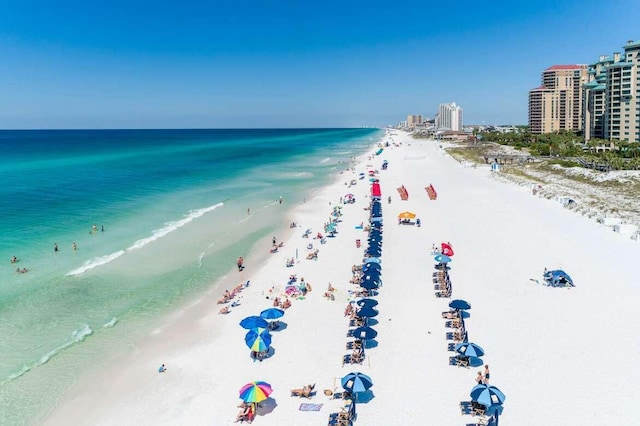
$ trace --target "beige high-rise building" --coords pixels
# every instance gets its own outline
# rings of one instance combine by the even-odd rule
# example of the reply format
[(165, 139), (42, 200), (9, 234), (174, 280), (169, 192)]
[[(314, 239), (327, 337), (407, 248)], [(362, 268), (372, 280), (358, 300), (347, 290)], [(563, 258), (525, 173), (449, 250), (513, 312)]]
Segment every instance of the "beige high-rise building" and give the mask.
[(601, 56), (599, 61), (589, 66), (589, 82), (583, 86), (584, 94), (584, 119), (585, 139), (599, 138), (611, 140), (624, 140), (630, 142), (640, 142), (640, 43), (629, 40), (623, 48), (624, 54), (616, 53), (611, 56)]
[(542, 72), (542, 85), (529, 91), (529, 122), (530, 132), (536, 134), (548, 133), (560, 130), (567, 130), (578, 131), (582, 129), (582, 109), (583, 105), (582, 98), (583, 94), (582, 87), (587, 81), (587, 65), (553, 65)]
[(422, 115), (408, 115), (407, 118), (407, 123), (408, 127), (414, 127), (423, 123), (423, 119)]

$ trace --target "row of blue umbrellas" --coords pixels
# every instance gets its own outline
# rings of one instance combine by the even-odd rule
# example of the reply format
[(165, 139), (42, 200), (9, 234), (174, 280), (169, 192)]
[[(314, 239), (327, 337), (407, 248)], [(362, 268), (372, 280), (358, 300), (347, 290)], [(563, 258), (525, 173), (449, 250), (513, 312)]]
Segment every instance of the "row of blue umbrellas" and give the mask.
[[(490, 416), (495, 416), (495, 424), (497, 426), (498, 418), (503, 410), (503, 404), (506, 398), (503, 392), (494, 386), (486, 384), (479, 384), (474, 387), (470, 394), (472, 400), (486, 407), (485, 415)], [(481, 361), (479, 358), (485, 354), (485, 350), (477, 344), (472, 342), (464, 342), (456, 345), (455, 351), (461, 355), (468, 357), (470, 360), (470, 364), (474, 364), (475, 359)], [(466, 301), (461, 299), (456, 299), (449, 302), (449, 307), (456, 310), (461, 314), (462, 319), (467, 310), (471, 309), (471, 305)], [(480, 361), (479, 365), (483, 364)]]

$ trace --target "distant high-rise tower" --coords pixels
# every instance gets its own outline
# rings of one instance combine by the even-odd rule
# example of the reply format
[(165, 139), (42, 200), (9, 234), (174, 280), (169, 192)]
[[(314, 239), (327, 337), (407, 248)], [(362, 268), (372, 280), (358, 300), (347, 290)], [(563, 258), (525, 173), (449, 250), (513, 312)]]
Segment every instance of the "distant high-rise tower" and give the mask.
[(408, 115), (407, 118), (408, 127), (414, 127), (423, 123), (423, 119), (422, 115)]
[(582, 98), (582, 86), (587, 80), (587, 65), (555, 65), (546, 69), (542, 74), (542, 85), (529, 91), (529, 122), (530, 132), (536, 134), (548, 133), (560, 130), (567, 130), (578, 131), (582, 129), (582, 109), (583, 105)]
[(457, 106), (455, 102), (450, 103), (444, 103), (439, 105), (438, 113), (436, 119), (436, 128), (440, 130), (445, 129), (456, 131), (461, 131), (463, 127), (463, 111), (461, 107)]
[(629, 40), (624, 47), (624, 54), (614, 53), (613, 57), (601, 56), (599, 61), (589, 66), (589, 82), (584, 85), (584, 113), (583, 118), (585, 134), (585, 139), (600, 138), (611, 140), (625, 140), (631, 142), (640, 142), (640, 43)]

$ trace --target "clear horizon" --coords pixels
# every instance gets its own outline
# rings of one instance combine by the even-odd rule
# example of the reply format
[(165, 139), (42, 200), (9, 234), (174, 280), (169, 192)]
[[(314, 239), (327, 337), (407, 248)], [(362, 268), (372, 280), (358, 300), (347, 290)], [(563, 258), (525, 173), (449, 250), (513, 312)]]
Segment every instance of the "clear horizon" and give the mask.
[(523, 5), (502, 1), (486, 4), (464, 1), (446, 5), (410, 2), (354, 1), (348, 3), (331, 1), (312, 6), (287, 0), (275, 3), (247, 2), (242, 9), (229, 0), (159, 5), (148, 1), (111, 1), (108, 6), (85, 4), (52, 4), (42, 0), (26, 1), (9, 0), (0, 4), (0, 48), (3, 53), (0, 71), (3, 93), (0, 103), (0, 129), (170, 129), (382, 127), (403, 121), (409, 113), (433, 117), (439, 104), (454, 101), (463, 108), (465, 124), (527, 124), (527, 92), (540, 84), (541, 71), (554, 64), (593, 63), (601, 56), (620, 51), (627, 40), (640, 36), (635, 28), (618, 26), (620, 16), (640, 16), (640, 3), (626, 0), (604, 6), (592, 0), (575, 3), (537, 0)]

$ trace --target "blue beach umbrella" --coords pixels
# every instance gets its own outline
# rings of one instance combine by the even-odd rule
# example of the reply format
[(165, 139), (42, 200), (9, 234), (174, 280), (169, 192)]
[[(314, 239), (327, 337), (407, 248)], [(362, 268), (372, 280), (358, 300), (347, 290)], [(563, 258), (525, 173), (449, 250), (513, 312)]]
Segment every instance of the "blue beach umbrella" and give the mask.
[(361, 392), (365, 392), (373, 386), (372, 379), (368, 376), (359, 372), (352, 372), (344, 376), (341, 380), (341, 384), (344, 389), (349, 392), (354, 393)]
[(376, 316), (380, 313), (378, 311), (369, 306), (363, 306), (363, 307), (359, 309), (356, 313), (357, 316), (361, 318), (371, 318)]
[(441, 263), (448, 263), (453, 259), (445, 255), (439, 254), (434, 257), (434, 259), (435, 261)]
[[(382, 217), (372, 217), (370, 220), (372, 226), (381, 226), (383, 221)], [(381, 225), (373, 225), (377, 223)]]
[(352, 335), (356, 338), (362, 340), (372, 339), (376, 337), (377, 335), (377, 331), (376, 331), (372, 328), (367, 326), (363, 326), (357, 328), (353, 330)]
[(455, 348), (455, 351), (463, 355), (470, 357), (480, 357), (484, 355), (485, 351), (478, 345), (474, 343), (470, 342), (459, 343)]
[[(381, 267), (377, 266), (363, 266), (362, 271), (364, 275), (373, 275), (379, 278), (381, 274)], [(375, 264), (373, 265), (377, 265), (379, 264)]]
[(379, 288), (379, 284), (378, 281), (368, 280), (363, 280), (359, 285), (363, 288), (369, 290), (371, 290)]
[(491, 385), (485, 384), (481, 384), (475, 386), (470, 393), (472, 400), (488, 407), (498, 404), (500, 405), (504, 403), (506, 396), (496, 387)]
[(363, 307), (373, 307), (378, 305), (378, 301), (373, 299), (364, 298), (357, 301), (356, 302), (357, 305)]
[(266, 329), (259, 328), (257, 329), (249, 330), (245, 337), (245, 342), (251, 351), (262, 352), (268, 350), (271, 344), (271, 336)]
[(463, 300), (459, 299), (455, 299), (457, 300), (454, 300), (449, 303), (449, 307), (453, 309), (462, 310), (471, 309), (471, 305), (467, 302)]
[(259, 316), (250, 316), (245, 318), (239, 323), (241, 327), (246, 329), (267, 328), (268, 322), (264, 319)]
[(365, 264), (367, 264), (374, 263), (379, 265), (381, 262), (381, 260), (379, 258), (375, 257), (371, 257), (369, 258), (365, 258), (363, 262)]
[(276, 308), (269, 308), (267, 309), (262, 311), (260, 315), (260, 317), (266, 320), (271, 320), (280, 318), (284, 315), (284, 311), (280, 309)]

